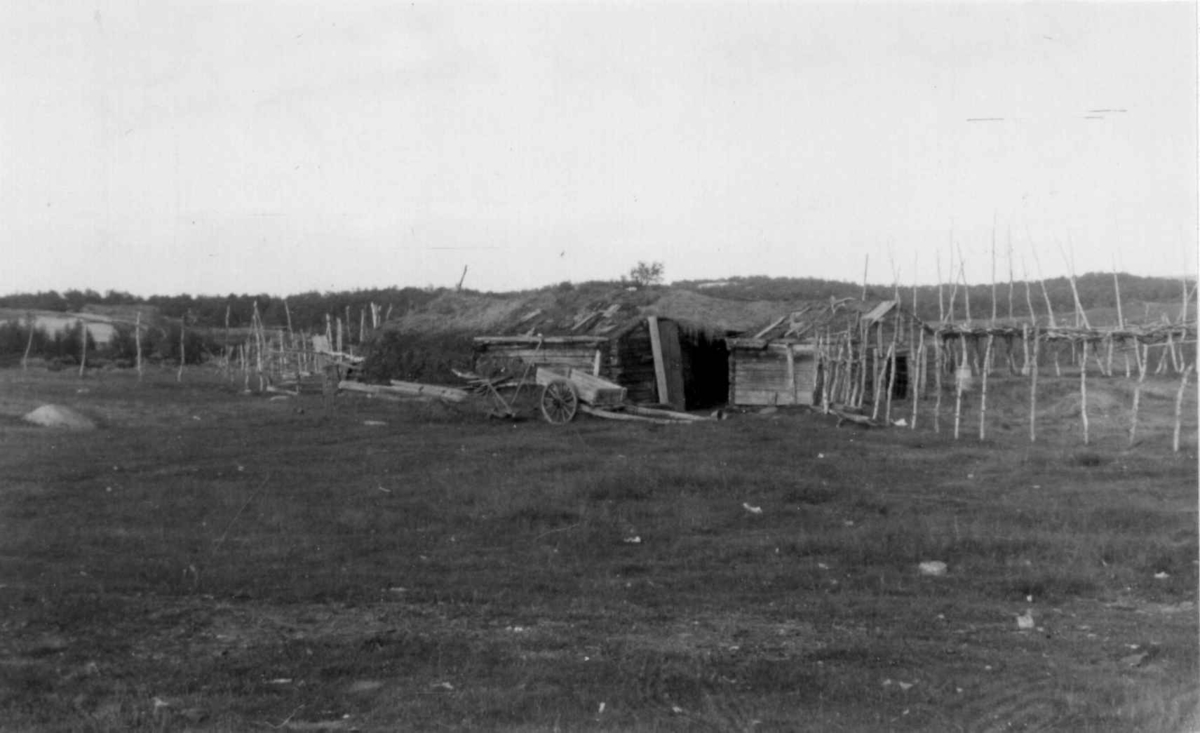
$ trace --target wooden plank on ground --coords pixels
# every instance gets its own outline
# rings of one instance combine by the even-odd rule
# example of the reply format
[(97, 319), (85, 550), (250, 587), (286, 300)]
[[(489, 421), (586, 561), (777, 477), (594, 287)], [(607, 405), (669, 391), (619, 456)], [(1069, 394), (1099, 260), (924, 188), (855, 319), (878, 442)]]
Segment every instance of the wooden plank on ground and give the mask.
[(456, 402), (465, 400), (469, 393), (463, 389), (407, 382), (396, 380), (390, 380), (390, 387), (385, 388), (396, 393), (425, 395)]
[(666, 419), (692, 422), (713, 421), (711, 417), (696, 415), (684, 412), (678, 412), (671, 410), (667, 410), (636, 405), (627, 405), (623, 408), (626, 413), (651, 417), (657, 417)]
[(604, 419), (623, 421), (645, 422), (654, 424), (675, 425), (683, 425), (690, 424), (690, 421), (649, 417), (606, 410), (593, 407), (582, 403), (579, 407), (580, 411), (593, 416)]

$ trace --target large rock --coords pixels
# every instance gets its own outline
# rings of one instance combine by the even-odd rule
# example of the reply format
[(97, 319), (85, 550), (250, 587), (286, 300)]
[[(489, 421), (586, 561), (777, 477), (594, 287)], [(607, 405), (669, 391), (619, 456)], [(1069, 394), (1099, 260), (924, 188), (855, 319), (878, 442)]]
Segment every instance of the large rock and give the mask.
[(92, 420), (72, 409), (57, 405), (48, 404), (42, 406), (23, 416), (23, 420), (40, 426), (78, 430), (92, 430), (97, 428), (96, 424)]

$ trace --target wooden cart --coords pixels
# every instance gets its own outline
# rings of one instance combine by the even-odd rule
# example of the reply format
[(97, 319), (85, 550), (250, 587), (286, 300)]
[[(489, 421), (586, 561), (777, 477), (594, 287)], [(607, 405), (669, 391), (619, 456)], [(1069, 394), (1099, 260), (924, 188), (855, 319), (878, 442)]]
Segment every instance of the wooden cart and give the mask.
[(624, 405), (627, 389), (612, 382), (577, 369), (569, 368), (564, 372), (555, 371), (544, 367), (537, 367), (536, 383), (543, 387), (540, 399), (540, 408), (545, 419), (552, 424), (564, 424), (570, 422), (580, 410), (581, 404), (600, 410), (617, 409)]

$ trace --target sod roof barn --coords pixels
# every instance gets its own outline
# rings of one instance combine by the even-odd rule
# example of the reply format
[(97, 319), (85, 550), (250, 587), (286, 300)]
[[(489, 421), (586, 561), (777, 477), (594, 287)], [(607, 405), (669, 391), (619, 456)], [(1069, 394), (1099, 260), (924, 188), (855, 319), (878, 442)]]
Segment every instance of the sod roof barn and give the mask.
[[(802, 304), (760, 301), (735, 301), (709, 297), (695, 292), (652, 287), (633, 290), (600, 283), (515, 294), (444, 293), (425, 307), (386, 324), (395, 348), (408, 350), (404, 358), (411, 361), (414, 347), (423, 350), (422, 363), (445, 362), (489, 376), (522, 373), (527, 365), (582, 369), (626, 387), (628, 400), (637, 404), (666, 404), (678, 409), (696, 409), (726, 404), (729, 393), (729, 356), (725, 338), (743, 332), (774, 314)], [(423, 374), (387, 375), (438, 381), (440, 370)], [(445, 344), (452, 353), (433, 355), (430, 345)], [(469, 355), (461, 346), (469, 341)]]

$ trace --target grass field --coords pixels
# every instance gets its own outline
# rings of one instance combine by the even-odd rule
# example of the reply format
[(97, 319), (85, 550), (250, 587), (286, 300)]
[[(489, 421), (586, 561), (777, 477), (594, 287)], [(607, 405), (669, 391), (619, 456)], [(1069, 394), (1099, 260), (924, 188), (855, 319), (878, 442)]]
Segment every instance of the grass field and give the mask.
[[(942, 433), (931, 432), (930, 403), (921, 403), (917, 429), (863, 430), (805, 410), (733, 415), (729, 420), (676, 427), (580, 419), (566, 427), (486, 419), (484, 407), (340, 397), (330, 413), (317, 395), (275, 400), (248, 395), (197, 368), (176, 384), (173, 372), (88, 374), (5, 371), (0, 385), (0, 730), (58, 730), (957, 731), (1192, 731), (1200, 695), (1197, 594), (1197, 415), (1195, 386), (1186, 391), (1182, 452), (1170, 450), (1176, 379), (1146, 383), (1137, 445), (1127, 447), (1129, 382), (1096, 378), (1089, 383), (1090, 446), (1080, 435), (1078, 380), (1042, 378), (1038, 444), (1029, 444), (1026, 383), (1000, 379), (993, 383), (987, 441), (978, 440), (978, 413), (968, 407), (960, 441), (951, 438), (953, 400), (943, 401)], [(74, 407), (101, 423), (95, 432), (67, 432), (25, 425), (18, 416), (46, 402)], [(924, 560), (947, 563), (942, 577), (917, 572)]]

